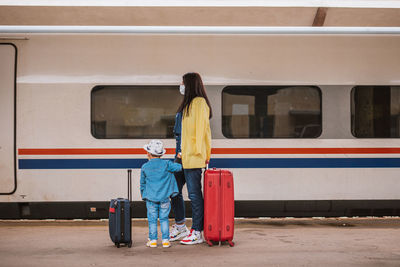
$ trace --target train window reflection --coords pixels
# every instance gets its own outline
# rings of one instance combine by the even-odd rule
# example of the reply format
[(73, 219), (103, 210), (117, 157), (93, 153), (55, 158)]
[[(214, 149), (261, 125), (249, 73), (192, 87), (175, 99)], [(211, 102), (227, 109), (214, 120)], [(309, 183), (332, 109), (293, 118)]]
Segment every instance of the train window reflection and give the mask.
[(176, 111), (182, 99), (177, 86), (97, 86), (92, 90), (91, 97), (91, 131), (93, 136), (100, 139), (145, 138), (173, 138), (173, 128)]
[(352, 133), (355, 137), (362, 138), (396, 138), (400, 137), (400, 86), (357, 86), (352, 89), (351, 96), (351, 123)]
[(222, 127), (223, 135), (228, 138), (315, 138), (320, 136), (322, 130), (321, 123), (321, 92), (319, 88), (314, 86), (228, 86), (223, 89), (222, 98)]

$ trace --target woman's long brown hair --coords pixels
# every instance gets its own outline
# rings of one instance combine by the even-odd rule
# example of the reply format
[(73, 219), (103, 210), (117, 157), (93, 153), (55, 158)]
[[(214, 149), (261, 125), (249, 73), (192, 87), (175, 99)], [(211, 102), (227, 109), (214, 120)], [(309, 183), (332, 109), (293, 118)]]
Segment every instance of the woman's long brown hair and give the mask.
[(184, 97), (179, 108), (178, 107), (178, 112), (182, 112), (183, 115), (189, 115), (189, 110), (192, 100), (196, 97), (203, 97), (205, 100), (209, 108), (210, 112), (209, 118), (213, 117), (212, 116), (212, 109), (206, 93), (205, 90), (202, 80), (199, 74), (197, 73), (186, 73), (183, 77), (183, 83), (185, 86), (185, 92)]

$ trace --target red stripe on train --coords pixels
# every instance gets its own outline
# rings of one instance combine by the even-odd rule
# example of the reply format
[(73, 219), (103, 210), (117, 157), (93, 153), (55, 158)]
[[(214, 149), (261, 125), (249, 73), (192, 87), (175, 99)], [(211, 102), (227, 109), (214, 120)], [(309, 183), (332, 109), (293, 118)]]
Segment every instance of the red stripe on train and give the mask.
[[(212, 154), (400, 154), (400, 148), (212, 148)], [(68, 148), (63, 148), (59, 149), (18, 149), (18, 154), (21, 155), (141, 155), (147, 153), (141, 148)], [(175, 148), (167, 148), (166, 154), (175, 154)]]
[[(146, 154), (143, 148), (77, 148), (79, 149), (71, 148), (64, 148), (60, 149), (19, 149), (18, 151), (19, 155), (109, 155), (113, 154), (118, 155), (129, 155), (142, 154)], [(167, 154), (175, 154), (175, 149), (167, 148)]]

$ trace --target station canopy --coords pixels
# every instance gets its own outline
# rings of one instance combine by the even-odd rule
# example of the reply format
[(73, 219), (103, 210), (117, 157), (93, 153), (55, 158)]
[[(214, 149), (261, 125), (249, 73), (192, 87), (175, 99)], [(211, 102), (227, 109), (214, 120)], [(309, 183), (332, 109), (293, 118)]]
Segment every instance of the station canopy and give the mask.
[(322, 27), (400, 27), (400, 0), (385, 1), (345, 0), (316, 0), (312, 1), (292, 0), (273, 1), (269, 0), (249, 0), (245, 1), (223, 0), (203, 0), (199, 1), (189, 0), (116, 0), (112, 1), (106, 0), (23, 0), (0, 0), (0, 25), (37, 25), (112, 26), (255, 26), (278, 27), (307, 27), (311, 26)]

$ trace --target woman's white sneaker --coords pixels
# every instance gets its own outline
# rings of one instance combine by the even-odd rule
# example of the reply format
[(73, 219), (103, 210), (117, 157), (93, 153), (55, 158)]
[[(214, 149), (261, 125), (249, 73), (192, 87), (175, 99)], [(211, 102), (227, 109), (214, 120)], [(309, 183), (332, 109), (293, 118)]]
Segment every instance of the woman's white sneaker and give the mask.
[(171, 229), (170, 232), (170, 242), (175, 241), (185, 237), (189, 234), (189, 230), (187, 229), (186, 225), (180, 226), (176, 226), (178, 225), (174, 224)]
[(190, 234), (181, 241), (180, 242), (181, 244), (188, 245), (199, 244), (203, 242), (202, 235), (200, 231), (196, 231), (192, 229), (191, 228)]

